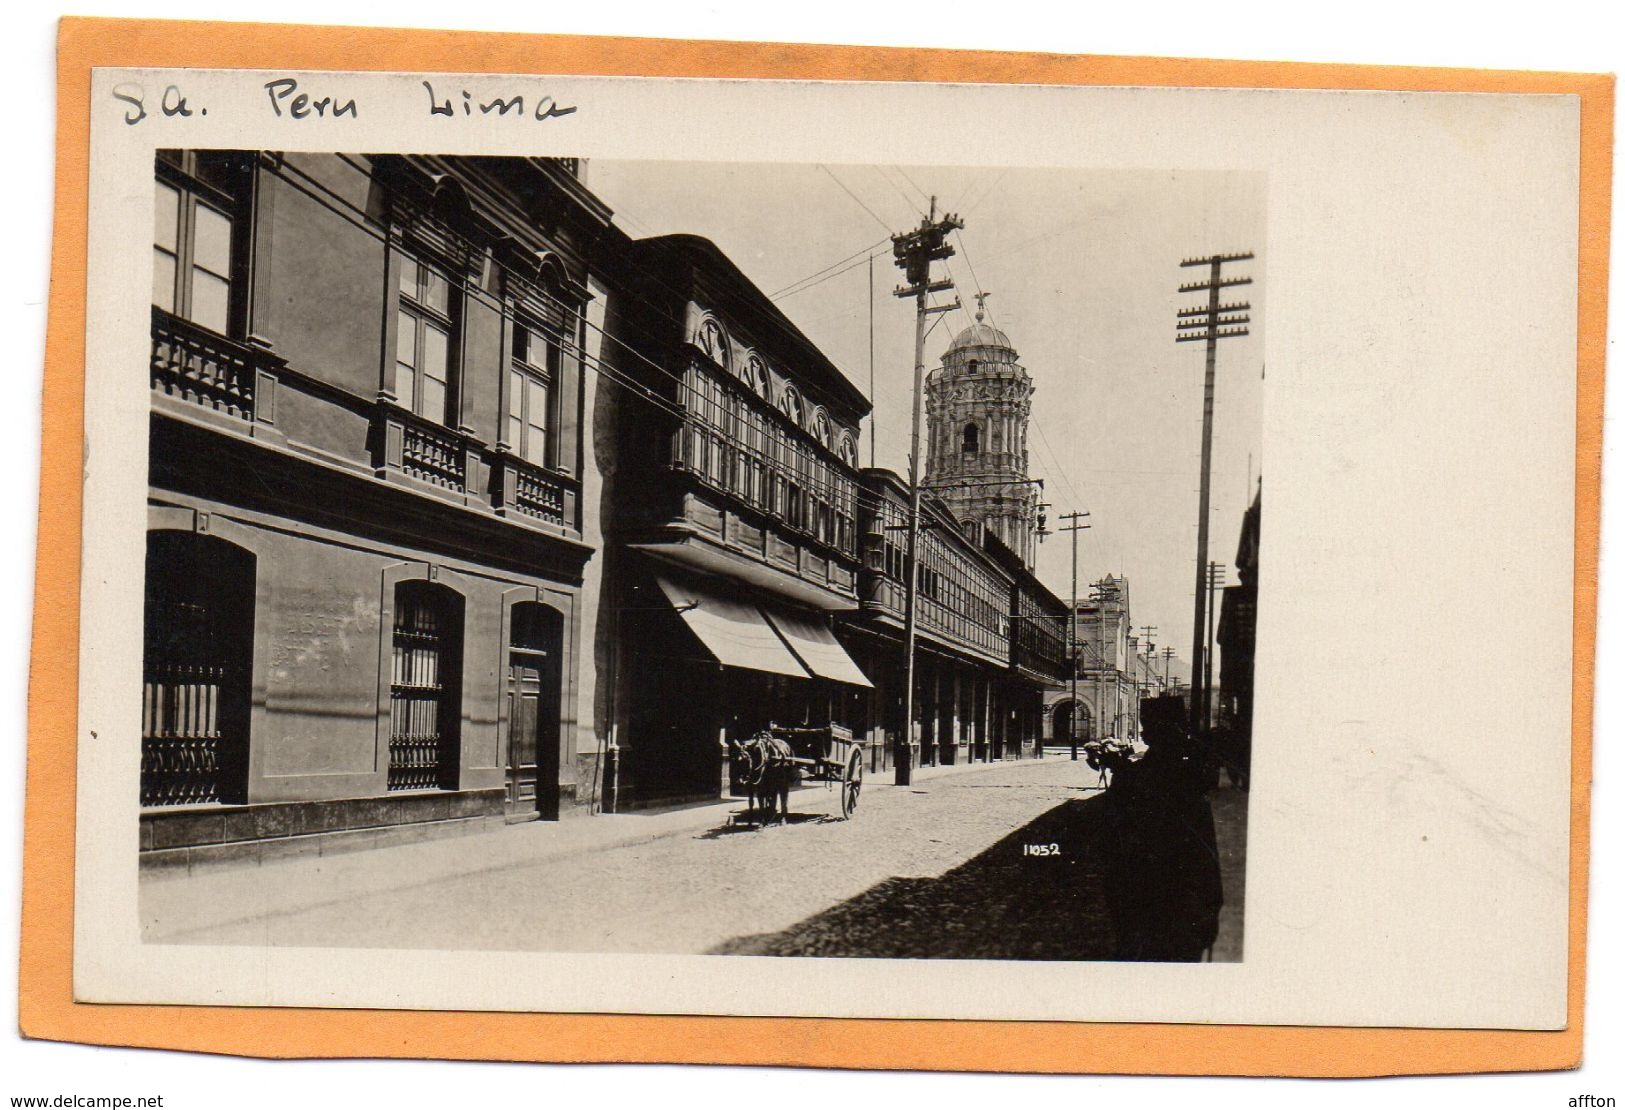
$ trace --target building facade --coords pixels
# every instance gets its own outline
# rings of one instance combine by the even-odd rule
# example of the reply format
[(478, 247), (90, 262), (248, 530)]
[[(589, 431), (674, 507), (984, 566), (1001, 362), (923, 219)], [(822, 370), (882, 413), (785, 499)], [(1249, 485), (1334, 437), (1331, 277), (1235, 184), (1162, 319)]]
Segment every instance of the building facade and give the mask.
[(141, 847), (158, 859), (196, 858), (321, 836), (362, 840), (394, 826), (442, 826), (556, 816), (583, 796), (581, 705), (592, 698), (578, 663), (582, 642), (592, 642), (583, 422), (591, 400), (582, 357), (597, 346), (588, 332), (589, 253), (611, 218), (566, 160), (164, 151), (156, 158), (149, 483), (141, 779)]
[(1220, 649), (1220, 689), (1216, 696), (1221, 744), (1233, 769), (1232, 778), (1239, 774), (1244, 782), (1249, 768), (1253, 723), (1254, 684), (1261, 515), (1261, 488), (1244, 516), (1235, 560), (1238, 582), (1223, 591), (1216, 638)]
[(606, 804), (615, 809), (716, 797), (729, 791), (727, 744), (770, 724), (810, 727), (851, 721), (871, 684), (834, 636), (833, 617), (856, 609), (859, 560), (857, 442), (870, 403), (720, 250), (697, 236), (670, 236), (636, 241), (612, 237), (599, 257), (613, 287), (608, 302), (606, 370), (592, 430), (603, 478), (605, 581), (595, 662), (604, 678), (598, 712), (607, 754)]
[[(902, 724), (905, 484), (889, 471), (859, 471), (857, 443), (870, 403), (714, 244), (690, 235), (631, 240), (583, 183), (584, 163), (565, 159), (166, 151), (156, 159), (140, 833), (144, 863), (156, 866), (355, 846), (589, 813), (716, 798), (730, 792), (727, 744), (768, 725), (852, 727), (880, 771), (905, 733), (923, 764), (1007, 758), (1039, 750), (1046, 691), (1063, 680), (1065, 605), (1031, 575), (1037, 496), (1025, 481), (1026, 378), (1003, 337), (979, 324), (957, 340), (935, 389), (943, 421), (975, 422), (997, 490), (960, 506), (993, 509), (966, 520), (932, 493), (920, 553), (916, 720)], [(938, 457), (942, 482), (974, 474), (945, 450)]]
[(1147, 679), (1154, 681), (1138, 651), (1138, 638), (1133, 635), (1129, 583), (1125, 577), (1109, 575), (1092, 584), (1090, 600), (1079, 602), (1076, 609), (1076, 701), (1072, 683), (1048, 697), (1048, 734), (1053, 744), (1070, 743), (1075, 721), (1078, 742), (1108, 737), (1131, 738), (1139, 734), (1139, 698), (1157, 693), (1147, 689)]
[[(1011, 617), (1022, 606), (1053, 616), (1059, 603), (1021, 567), (1020, 559), (989, 531), (959, 522), (941, 500), (929, 494), (922, 499), (914, 677), (914, 718), (908, 734), (913, 764), (929, 766), (1019, 757), (1037, 750), (1044, 682), (1054, 681), (1057, 643), (1044, 635), (1054, 628)], [(852, 727), (865, 739), (871, 772), (892, 767), (903, 726), (907, 658), (904, 633), (907, 575), (908, 486), (898, 475), (884, 469), (863, 471), (859, 513), (863, 550), (859, 611), (841, 616), (839, 636), (875, 684), (864, 704), (854, 705)]]

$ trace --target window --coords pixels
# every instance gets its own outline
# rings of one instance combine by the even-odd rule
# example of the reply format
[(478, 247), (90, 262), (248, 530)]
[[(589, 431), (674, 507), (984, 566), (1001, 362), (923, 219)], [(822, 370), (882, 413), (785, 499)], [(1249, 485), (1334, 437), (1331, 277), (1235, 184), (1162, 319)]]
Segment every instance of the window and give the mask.
[(224, 335), (232, 330), (235, 231), (243, 186), (247, 178), (248, 156), (238, 152), (202, 151), (159, 151), (154, 201), (153, 305), (162, 310)]
[(962, 454), (978, 454), (980, 445), (979, 440), (979, 427), (974, 423), (969, 423), (964, 427), (962, 435)]
[(452, 282), (440, 270), (410, 255), (402, 255), (400, 269), (395, 373), (393, 387), (398, 402), (418, 415), (447, 424), (452, 342), (454, 332)]
[(722, 326), (714, 319), (708, 317), (702, 322), (697, 338), (701, 350), (717, 364), (726, 369), (730, 365), (728, 341)]
[(804, 413), (801, 398), (793, 386), (785, 385), (782, 390), (779, 406), (781, 410), (797, 428), (803, 427)]
[(145, 592), (140, 800), (143, 806), (176, 805), (246, 801), (254, 630), (255, 559), (252, 553), (217, 539), (188, 532), (158, 531), (147, 535)]
[(390, 791), (455, 787), (460, 706), (462, 599), (451, 591), (429, 582), (411, 581), (396, 585), (390, 696), (391, 722), (387, 787)]
[(506, 437), (509, 447), (526, 461), (539, 466), (552, 466), (553, 430), (555, 422), (555, 384), (559, 366), (559, 345), (556, 339), (534, 324), (520, 323), (516, 328), (508, 395), (508, 419)]
[(815, 438), (825, 449), (833, 449), (832, 426), (825, 412), (821, 409), (817, 409), (814, 414), (812, 431)]

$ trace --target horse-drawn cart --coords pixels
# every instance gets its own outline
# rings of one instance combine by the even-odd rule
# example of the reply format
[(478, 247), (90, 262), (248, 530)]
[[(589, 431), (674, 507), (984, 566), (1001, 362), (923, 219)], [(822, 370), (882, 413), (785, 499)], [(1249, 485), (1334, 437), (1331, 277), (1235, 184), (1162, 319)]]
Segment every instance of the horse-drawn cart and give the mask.
[(841, 816), (849, 819), (857, 808), (863, 781), (862, 744), (854, 739), (851, 730), (835, 723), (823, 727), (799, 728), (771, 725), (746, 740), (731, 743), (735, 781), (746, 790), (754, 809), (771, 817), (777, 803), (781, 818), (787, 810), (789, 788), (801, 779), (838, 785)]

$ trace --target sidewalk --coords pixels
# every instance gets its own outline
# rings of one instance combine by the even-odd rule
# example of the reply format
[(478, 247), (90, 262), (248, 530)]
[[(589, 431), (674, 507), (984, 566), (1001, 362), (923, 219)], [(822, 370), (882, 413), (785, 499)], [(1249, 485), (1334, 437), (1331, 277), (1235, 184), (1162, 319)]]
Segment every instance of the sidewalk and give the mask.
[[(659, 840), (686, 832), (724, 826), (749, 803), (735, 798), (708, 804), (670, 809), (576, 817), (554, 822), (532, 822), (486, 832), (322, 856), (296, 857), (259, 864), (225, 865), (191, 873), (182, 870), (143, 872), (140, 877), (141, 923), (170, 919), (175, 906), (185, 904), (191, 926), (200, 928), (276, 913), (284, 913), (365, 895), (431, 884), (441, 880)], [(926, 793), (935, 779), (1038, 762), (1024, 760), (915, 768), (910, 792)], [(791, 793), (791, 810), (839, 812), (838, 784), (804, 784)], [(877, 790), (892, 790), (890, 771), (866, 774), (866, 796)], [(862, 802), (853, 820), (863, 820)]]

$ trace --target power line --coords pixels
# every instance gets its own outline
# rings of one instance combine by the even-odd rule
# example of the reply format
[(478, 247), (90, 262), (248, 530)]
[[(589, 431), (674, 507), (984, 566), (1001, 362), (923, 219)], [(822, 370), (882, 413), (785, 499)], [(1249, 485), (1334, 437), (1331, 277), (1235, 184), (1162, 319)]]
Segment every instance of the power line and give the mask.
[(850, 262), (840, 269), (785, 292), (778, 293), (768, 299), (775, 301), (785, 300), (816, 287), (826, 281), (841, 276), (873, 259), (875, 254), (871, 253)]
[(1011, 168), (1006, 166), (967, 208), (967, 217), (971, 211), (977, 208), (989, 198), (997, 187), (1009, 173)]
[(856, 203), (890, 235), (892, 228), (883, 220), (855, 193), (842, 182), (828, 166), (821, 163), (817, 167), (822, 170)]
[(882, 238), (804, 277), (791, 282), (775, 292), (769, 295), (769, 299), (777, 299), (795, 287), (820, 276), (852, 260), (871, 252), (888, 242), (888, 238)]
[(897, 192), (907, 208), (920, 215), (925, 215), (908, 195), (886, 173), (884, 167), (874, 166), (875, 170), (892, 189)]
[(928, 196), (908, 174), (900, 166), (892, 165), (890, 168), (894, 170), (903, 177), (906, 182), (924, 199), (930, 200)]

